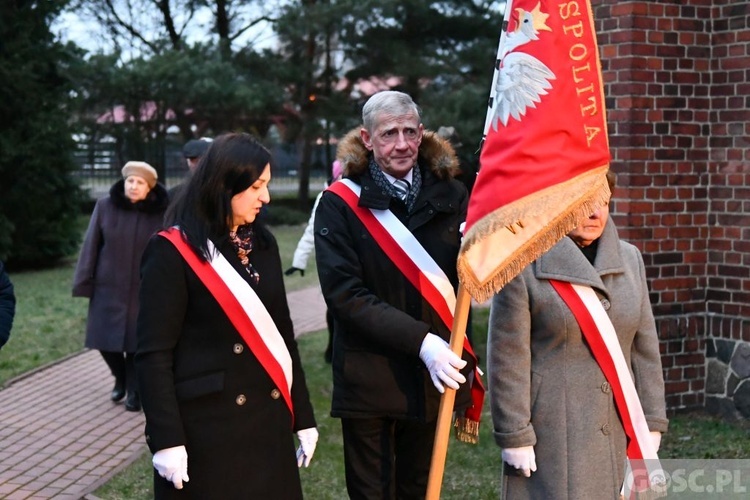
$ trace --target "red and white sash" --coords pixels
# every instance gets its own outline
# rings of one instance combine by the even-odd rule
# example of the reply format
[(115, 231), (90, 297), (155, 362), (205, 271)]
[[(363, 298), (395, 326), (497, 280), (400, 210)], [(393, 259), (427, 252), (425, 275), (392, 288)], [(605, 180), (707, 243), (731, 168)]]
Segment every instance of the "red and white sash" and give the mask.
[(447, 326), (451, 329), (456, 300), (452, 284), (443, 271), (412, 234), (390, 210), (380, 210), (368, 209), (358, 206), (361, 187), (348, 179), (341, 179), (327, 188), (342, 198), (359, 218), (378, 244), (404, 275), (423, 295)]
[(201, 259), (183, 238), (182, 234), (176, 227), (158, 233), (173, 244), (220, 305), (231, 322), (281, 392), (293, 418), (294, 415), (291, 394), (293, 380), (292, 361), (286, 345), (273, 320), (253, 289), (237, 272), (220, 252), (216, 250), (212, 242), (208, 241), (209, 253), (212, 257), (210, 262)]
[[(328, 190), (341, 197), (360, 220), (380, 247), (412, 285), (418, 290), (448, 328), (452, 328), (456, 299), (452, 284), (443, 271), (414, 236), (390, 210), (378, 210), (365, 208), (358, 205), (361, 189), (359, 185), (348, 179), (342, 179), (329, 186)], [(480, 379), (481, 373), (477, 367), (471, 391), (474, 404), (467, 411), (467, 417), (479, 423), (485, 390)], [(465, 338), (463, 347), (476, 361), (476, 357), (468, 340)]]
[(628, 439), (627, 452), (628, 459), (639, 462), (639, 467), (647, 467), (649, 476), (660, 471), (657, 453), (652, 442), (643, 409), (615, 330), (597, 295), (591, 287), (555, 280), (549, 280), (553, 287), (572, 311), (595, 358), (611, 387), (618, 412)]

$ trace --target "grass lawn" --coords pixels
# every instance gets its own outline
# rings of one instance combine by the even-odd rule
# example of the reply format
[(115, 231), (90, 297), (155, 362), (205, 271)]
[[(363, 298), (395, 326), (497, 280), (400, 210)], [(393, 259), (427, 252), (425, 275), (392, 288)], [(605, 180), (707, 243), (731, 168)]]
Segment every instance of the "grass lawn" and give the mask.
[[(71, 294), (73, 273), (77, 260), (76, 256), (63, 260), (57, 267), (38, 271), (10, 272), (17, 300), (17, 310), (10, 339), (0, 353), (0, 387), (10, 379), (46, 364), (81, 351), (83, 347), (88, 300), (81, 298), (73, 298)], [(284, 269), (290, 266), (296, 246), (305, 226), (301, 225), (275, 227), (271, 229), (278, 240)], [(317, 285), (317, 271), (313, 252), (303, 278), (298, 273), (284, 278), (287, 291), (297, 290), (309, 286)]]
[[(325, 500), (346, 498), (345, 490), (342, 442), (339, 421), (328, 416), (332, 388), (329, 364), (324, 363), (322, 355), (327, 341), (327, 334), (322, 331), (302, 336), (298, 341), (301, 355), (319, 427), (320, 440), (310, 467), (301, 471), (303, 490), (306, 498)], [(449, 445), (441, 493), (441, 498), (446, 500), (499, 499), (500, 449), (495, 445), (491, 433), (491, 420), (486, 403), (478, 446), (462, 443), (452, 438)], [(664, 435), (660, 458), (722, 458), (727, 459), (750, 458), (750, 444), (747, 438), (750, 425), (730, 424), (699, 412), (673, 416), (670, 420), (671, 431)], [(145, 454), (133, 465), (97, 491), (95, 495), (105, 499), (135, 499), (152, 497), (151, 483), (152, 479), (150, 453)], [(486, 332), (488, 309), (477, 309), (473, 314), (473, 332)], [(482, 358), (485, 350), (485, 337), (475, 335), (475, 348)]]
[[(309, 468), (300, 470), (305, 498), (316, 499), (337, 499), (346, 498), (345, 490), (342, 442), (339, 420), (328, 416), (332, 388), (330, 366), (324, 362), (322, 354), (328, 341), (325, 330), (302, 336), (299, 340), (300, 351), (316, 415), (320, 437), (313, 460)], [(449, 446), (442, 495), (446, 499), (497, 498), (498, 484), (497, 477), (499, 450), (494, 444), (490, 435), (489, 414), (484, 414), (485, 423), (480, 427), (480, 444), (476, 446), (458, 442), (452, 438)], [(145, 453), (142, 457), (126, 470), (93, 494), (103, 499), (128, 499), (149, 498), (153, 495), (151, 490), (152, 472), (149, 453)]]
[[(16, 318), (10, 340), (0, 353), (0, 387), (9, 379), (82, 350), (87, 305), (87, 300), (71, 298), (70, 291), (75, 258), (71, 258), (50, 270), (11, 273), (18, 301)], [(319, 426), (320, 440), (311, 466), (301, 471), (303, 487), (306, 499), (345, 499), (342, 445), (339, 421), (329, 417), (331, 386), (330, 366), (322, 360), (328, 334), (322, 331), (304, 335), (299, 340), (300, 350)], [(699, 412), (672, 416), (669, 431), (664, 437), (660, 454), (664, 458), (750, 458), (750, 444), (747, 438), (750, 427), (746, 424), (731, 424)], [(450, 440), (441, 497), (445, 499), (498, 499), (500, 452), (492, 440), (489, 411), (485, 407), (478, 446)], [(103, 499), (143, 499), (152, 497), (150, 454), (144, 453), (142, 457), (98, 490), (95, 495)], [(296, 244), (304, 229), (303, 225), (273, 227), (281, 249), (285, 269), (290, 266)], [(288, 291), (318, 285), (314, 256), (309, 261), (304, 278), (297, 273), (284, 279)], [(475, 334), (475, 349), (484, 359), (485, 344), (482, 332), (486, 332), (487, 309), (476, 309), (473, 315), (473, 330)]]
[(13, 283), (17, 302), (13, 326), (9, 340), (0, 353), (0, 387), (10, 379), (33, 369), (82, 350), (83, 346), (87, 301), (73, 298), (71, 294), (73, 272), (75, 265), (75, 259), (69, 259), (53, 269), (15, 273), (8, 272)]

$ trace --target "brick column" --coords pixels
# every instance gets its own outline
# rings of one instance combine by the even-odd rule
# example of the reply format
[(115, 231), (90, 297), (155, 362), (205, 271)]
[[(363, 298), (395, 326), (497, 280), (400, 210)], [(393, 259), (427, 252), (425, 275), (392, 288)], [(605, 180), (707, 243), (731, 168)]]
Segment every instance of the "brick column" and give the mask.
[(672, 410), (703, 406), (706, 372), (706, 342), (714, 337), (748, 340), (750, 313), (750, 205), (748, 136), (750, 57), (747, 1), (688, 0), (683, 2), (591, 0), (599, 38), (606, 95), (613, 170), (619, 175), (612, 213), (623, 238), (637, 245), (644, 253), (653, 307), (660, 335), (668, 406)]
[(743, 1), (714, 0), (711, 15), (711, 105), (708, 125), (710, 150), (709, 165), (709, 188), (707, 282), (706, 300), (708, 345), (707, 383), (705, 404), (708, 411), (730, 418), (750, 418), (750, 3)]

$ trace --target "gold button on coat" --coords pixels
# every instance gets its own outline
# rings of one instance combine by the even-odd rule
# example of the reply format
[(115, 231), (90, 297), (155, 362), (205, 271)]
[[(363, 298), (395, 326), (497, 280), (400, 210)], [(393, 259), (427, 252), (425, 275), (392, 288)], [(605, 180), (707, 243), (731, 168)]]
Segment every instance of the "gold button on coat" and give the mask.
[(241, 354), (244, 350), (244, 346), (240, 343), (236, 343), (233, 347), (233, 352), (236, 354)]
[(603, 424), (601, 428), (601, 432), (605, 435), (609, 435), (610, 431), (610, 425), (608, 424)]
[(241, 394), (236, 397), (236, 404), (240, 406), (244, 405), (246, 402), (246, 396), (242, 394)]
[(274, 399), (278, 399), (281, 395), (280, 391), (277, 389), (273, 389), (270, 394), (270, 396)]
[(602, 392), (606, 394), (608, 394), (610, 391), (610, 384), (606, 381), (602, 383), (601, 388)]

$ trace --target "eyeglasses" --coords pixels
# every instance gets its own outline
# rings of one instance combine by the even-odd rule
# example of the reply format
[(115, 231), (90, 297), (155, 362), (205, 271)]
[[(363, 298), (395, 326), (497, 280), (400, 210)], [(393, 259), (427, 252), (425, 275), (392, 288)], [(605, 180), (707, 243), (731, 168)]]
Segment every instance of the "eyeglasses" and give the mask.
[(397, 129), (390, 129), (385, 131), (379, 135), (379, 139), (386, 144), (391, 144), (399, 141), (401, 136), (403, 136), (403, 140), (410, 142), (414, 142), (418, 140), (420, 135), (418, 129), (408, 128), (401, 131)]

